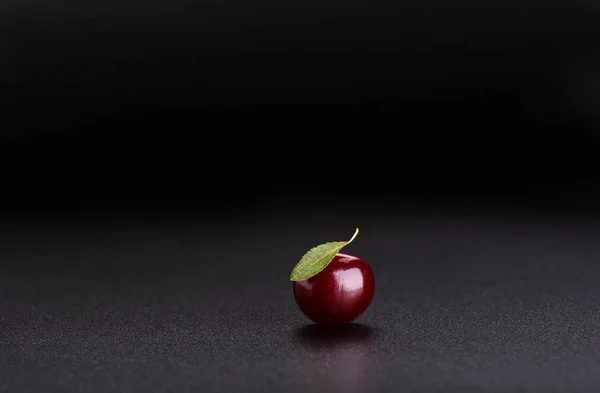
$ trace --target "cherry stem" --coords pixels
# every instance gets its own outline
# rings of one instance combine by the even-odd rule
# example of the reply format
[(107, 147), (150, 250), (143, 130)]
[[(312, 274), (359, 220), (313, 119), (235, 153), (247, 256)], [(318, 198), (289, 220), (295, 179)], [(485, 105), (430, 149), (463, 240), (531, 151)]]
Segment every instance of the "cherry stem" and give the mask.
[(352, 236), (350, 240), (348, 240), (346, 244), (350, 244), (357, 236), (359, 232), (359, 228), (356, 228), (354, 235)]

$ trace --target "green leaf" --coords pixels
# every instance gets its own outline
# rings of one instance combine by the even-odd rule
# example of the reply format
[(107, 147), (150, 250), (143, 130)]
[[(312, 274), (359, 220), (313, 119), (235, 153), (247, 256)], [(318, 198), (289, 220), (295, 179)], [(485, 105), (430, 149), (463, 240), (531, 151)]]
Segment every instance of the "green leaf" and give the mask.
[(292, 281), (301, 281), (306, 280), (314, 276), (326, 268), (340, 250), (352, 242), (356, 237), (360, 229), (356, 228), (355, 232), (351, 239), (347, 241), (330, 242), (322, 244), (311, 249), (304, 255), (291, 272), (290, 279)]

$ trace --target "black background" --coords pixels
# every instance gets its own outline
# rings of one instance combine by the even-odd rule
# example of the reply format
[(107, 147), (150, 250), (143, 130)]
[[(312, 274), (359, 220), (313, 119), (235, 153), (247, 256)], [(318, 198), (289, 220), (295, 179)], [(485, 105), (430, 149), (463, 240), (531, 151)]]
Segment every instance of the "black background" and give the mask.
[(478, 4), (463, 1), (450, 4), (432, 1), (399, 5), (382, 2), (359, 3), (309, 2), (284, 4), (260, 2), (249, 6), (239, 2), (101, 3), (86, 2), (42, 3), (6, 2), (0, 25), (2, 32), (2, 149), (7, 194), (17, 202), (30, 199), (28, 184), (53, 184), (51, 193), (35, 203), (72, 210), (79, 205), (191, 205), (202, 208), (205, 197), (213, 203), (226, 200), (243, 204), (277, 191), (335, 193), (336, 198), (372, 198), (475, 204), (524, 203), (540, 205), (566, 202), (567, 208), (596, 203), (595, 151), (598, 140), (598, 6), (581, 2)]
[[(597, 174), (600, 96), (599, 8), (590, 2), (512, 2), (481, 4), (473, 2), (286, 2), (129, 2), (5, 2), (0, 8), (0, 154), (2, 158), (0, 250), (2, 269), (0, 284), (0, 389), (8, 391), (331, 391), (588, 391), (597, 389), (598, 245), (600, 187)], [(365, 258), (374, 268), (378, 286), (373, 304), (355, 325), (332, 331), (312, 326), (295, 306), (287, 276), (308, 246), (349, 237), (357, 225), (362, 231), (350, 252)]]

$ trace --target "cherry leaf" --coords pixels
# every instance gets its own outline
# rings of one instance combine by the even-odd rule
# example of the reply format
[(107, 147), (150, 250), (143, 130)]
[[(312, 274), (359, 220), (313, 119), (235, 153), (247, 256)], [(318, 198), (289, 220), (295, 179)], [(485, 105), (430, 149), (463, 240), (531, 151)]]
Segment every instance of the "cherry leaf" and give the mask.
[(292, 281), (301, 281), (309, 279), (319, 273), (326, 268), (340, 250), (352, 242), (356, 237), (360, 229), (356, 228), (355, 232), (351, 239), (347, 241), (328, 242), (314, 247), (304, 254), (304, 255), (291, 272), (290, 279)]

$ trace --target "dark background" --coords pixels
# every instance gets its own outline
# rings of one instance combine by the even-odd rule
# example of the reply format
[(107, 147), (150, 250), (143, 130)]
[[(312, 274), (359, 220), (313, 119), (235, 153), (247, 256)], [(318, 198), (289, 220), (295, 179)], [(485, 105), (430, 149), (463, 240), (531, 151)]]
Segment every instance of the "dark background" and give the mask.
[(51, 210), (59, 202), (65, 210), (80, 205), (204, 205), (204, 199), (245, 204), (276, 191), (335, 193), (335, 198), (409, 200), (471, 204), (525, 203), (536, 205), (566, 202), (567, 208), (596, 203), (595, 164), (599, 130), (600, 55), (597, 47), (599, 8), (591, 2), (538, 2), (485, 4), (431, 1), (399, 5), (382, 2), (308, 2), (283, 4), (262, 1), (248, 6), (240, 2), (64, 2), (9, 2), (3, 4), (0, 22), (2, 53), (1, 70), (2, 136), (0, 147), (6, 170), (7, 194), (17, 201), (29, 200), (29, 184), (55, 184), (44, 200), (35, 201)]
[[(382, 2), (185, 2), (44, 2), (5, 1), (0, 7), (0, 156), (2, 160), (0, 242), (0, 389), (4, 391), (155, 392), (345, 391), (586, 392), (598, 389), (598, 341), (600, 194), (597, 169), (600, 137), (600, 9), (592, 2)], [(347, 238), (358, 225), (362, 232), (347, 252), (364, 257), (374, 269), (378, 287), (372, 305), (354, 325), (330, 331), (311, 325), (295, 306), (287, 276), (305, 249), (322, 242)]]

